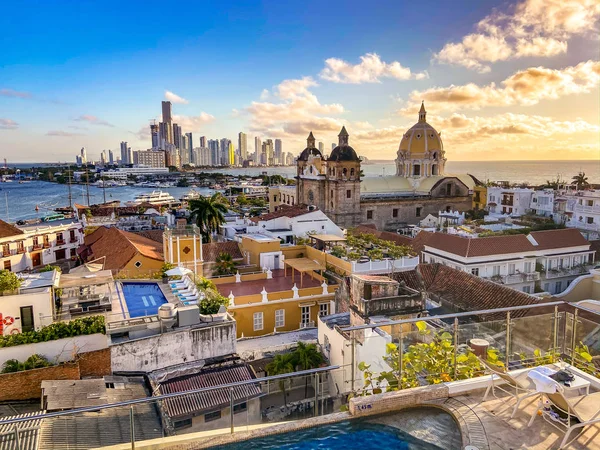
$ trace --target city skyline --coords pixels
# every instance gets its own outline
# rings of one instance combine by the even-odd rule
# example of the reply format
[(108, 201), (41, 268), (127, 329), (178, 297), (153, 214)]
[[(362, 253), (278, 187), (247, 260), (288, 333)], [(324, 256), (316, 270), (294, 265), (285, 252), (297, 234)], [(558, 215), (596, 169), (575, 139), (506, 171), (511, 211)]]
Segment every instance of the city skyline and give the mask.
[[(452, 160), (596, 159), (600, 153), (598, 26), (600, 7), (592, 0), (539, 1), (523, 0), (508, 4), (491, 1), (466, 0), (450, 9), (428, 1), (414, 8), (389, 3), (369, 7), (357, 2), (319, 4), (320, 15), (313, 15), (310, 3), (302, 8), (275, 4), (218, 6), (183, 4), (181, 10), (203, 16), (203, 23), (193, 29), (145, 29), (144, 20), (151, 20), (152, 9), (129, 4), (116, 15), (100, 5), (37, 5), (27, 17), (16, 13), (23, 5), (8, 5), (0, 24), (3, 28), (3, 65), (0, 69), (0, 134), (5, 158), (14, 162), (70, 160), (84, 146), (90, 159), (99, 159), (103, 149), (120, 155), (120, 142), (127, 142), (133, 151), (153, 148), (156, 137), (149, 127), (164, 120), (157, 104), (165, 100), (173, 104), (172, 123), (180, 126), (182, 142), (189, 143), (185, 133), (193, 133), (193, 148), (199, 146), (199, 136), (220, 140), (225, 137), (239, 147), (239, 132), (244, 133), (247, 155), (255, 154), (252, 139), (282, 141), (284, 151), (298, 155), (310, 130), (327, 150), (344, 124), (358, 153), (372, 159), (394, 159), (402, 135), (416, 120), (418, 107), (424, 99), (430, 124), (443, 133), (446, 152)], [(25, 20), (27, 28), (45, 31), (24, 35)], [(218, 70), (201, 70), (208, 61)], [(74, 19), (93, 16), (90, 22)], [(421, 20), (425, 10), (429, 20)], [(183, 61), (191, 63), (181, 70)]]

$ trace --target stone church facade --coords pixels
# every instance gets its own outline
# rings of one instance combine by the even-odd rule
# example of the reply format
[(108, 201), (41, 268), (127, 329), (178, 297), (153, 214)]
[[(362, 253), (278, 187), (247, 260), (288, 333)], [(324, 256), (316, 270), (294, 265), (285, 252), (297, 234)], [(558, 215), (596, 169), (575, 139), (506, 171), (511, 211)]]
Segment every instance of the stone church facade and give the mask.
[(395, 176), (377, 177), (361, 177), (361, 161), (356, 152), (349, 144), (349, 136), (344, 126), (338, 136), (339, 142), (327, 158), (315, 147), (315, 138), (311, 132), (307, 140), (307, 146), (297, 158), (296, 191), (297, 202), (315, 206), (322, 210), (339, 226), (352, 227), (361, 224), (375, 224), (379, 230), (394, 231), (409, 224), (416, 224), (429, 214), (452, 210), (465, 211), (472, 208), (472, 191), (477, 179), (469, 175), (445, 175), (446, 158), (440, 134), (426, 122), (426, 112), (423, 104), (419, 113), (419, 121), (402, 136), (397, 155)]

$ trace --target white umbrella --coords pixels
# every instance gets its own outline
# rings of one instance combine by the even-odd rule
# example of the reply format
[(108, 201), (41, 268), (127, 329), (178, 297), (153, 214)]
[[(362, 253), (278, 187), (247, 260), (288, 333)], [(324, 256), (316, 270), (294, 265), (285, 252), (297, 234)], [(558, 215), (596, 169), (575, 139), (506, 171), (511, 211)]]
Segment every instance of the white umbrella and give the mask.
[(168, 276), (183, 276), (187, 274), (193, 273), (193, 271), (183, 267), (179, 266), (164, 272)]

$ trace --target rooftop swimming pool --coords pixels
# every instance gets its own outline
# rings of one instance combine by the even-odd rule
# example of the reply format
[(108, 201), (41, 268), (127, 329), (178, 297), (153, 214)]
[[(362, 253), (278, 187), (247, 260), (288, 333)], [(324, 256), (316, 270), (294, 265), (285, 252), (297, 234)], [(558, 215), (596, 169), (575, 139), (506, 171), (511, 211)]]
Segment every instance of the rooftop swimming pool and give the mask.
[(245, 450), (249, 449), (274, 450), (347, 450), (351, 449), (370, 450), (440, 450), (444, 448), (418, 439), (395, 427), (363, 420), (351, 420), (305, 429), (298, 431), (271, 435), (217, 447), (222, 450)]
[(122, 282), (122, 290), (129, 313), (129, 318), (139, 317), (149, 315), (156, 315), (161, 304), (167, 303), (167, 300), (162, 291), (156, 282)]

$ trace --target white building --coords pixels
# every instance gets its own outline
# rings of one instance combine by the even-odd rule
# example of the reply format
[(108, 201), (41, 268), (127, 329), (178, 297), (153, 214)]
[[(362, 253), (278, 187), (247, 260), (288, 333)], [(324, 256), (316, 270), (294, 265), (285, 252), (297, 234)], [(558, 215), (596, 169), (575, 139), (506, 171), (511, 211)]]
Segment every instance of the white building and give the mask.
[(532, 198), (535, 191), (527, 188), (515, 188), (487, 187), (487, 203), (490, 214), (506, 215), (511, 216), (520, 216), (526, 214), (531, 207)]
[(567, 227), (580, 229), (597, 233), (600, 232), (600, 190), (570, 191), (564, 191), (558, 196), (557, 203), (557, 212), (561, 214)]
[(0, 268), (16, 272), (32, 269), (54, 263), (58, 261), (76, 257), (79, 245), (83, 243), (83, 228), (81, 223), (73, 219), (45, 222), (17, 227), (0, 220), (0, 258), (2, 262)]
[(562, 229), (532, 232), (528, 235), (515, 235), (472, 238), (442, 233), (427, 233), (422, 236), (424, 242), (422, 261), (426, 263), (440, 263), (508, 286), (526, 293), (533, 293), (537, 291), (543, 291), (555, 294), (562, 292), (578, 276), (588, 272), (593, 262), (595, 251), (591, 250), (589, 242), (577, 230)]
[[(126, 180), (129, 175), (137, 176), (146, 175), (160, 175), (169, 173), (168, 167), (155, 167), (137, 166), (135, 167), (119, 167), (118, 169), (108, 170), (100, 172), (100, 175), (103, 177), (115, 179), (121, 179)], [(162, 152), (155, 152), (158, 153), (164, 153)]]
[(259, 234), (277, 239), (286, 244), (293, 244), (297, 238), (305, 238), (310, 234), (328, 234), (342, 237), (345, 233), (325, 214), (319, 210), (310, 210), (306, 207), (297, 206), (295, 207), (283, 208), (268, 214), (261, 216), (244, 219), (238, 219), (234, 222), (230, 222), (222, 225), (222, 232), (227, 238), (241, 240), (241, 235)]
[(542, 189), (534, 192), (531, 199), (530, 209), (538, 216), (550, 217), (554, 215), (554, 207), (555, 193), (553, 189)]

